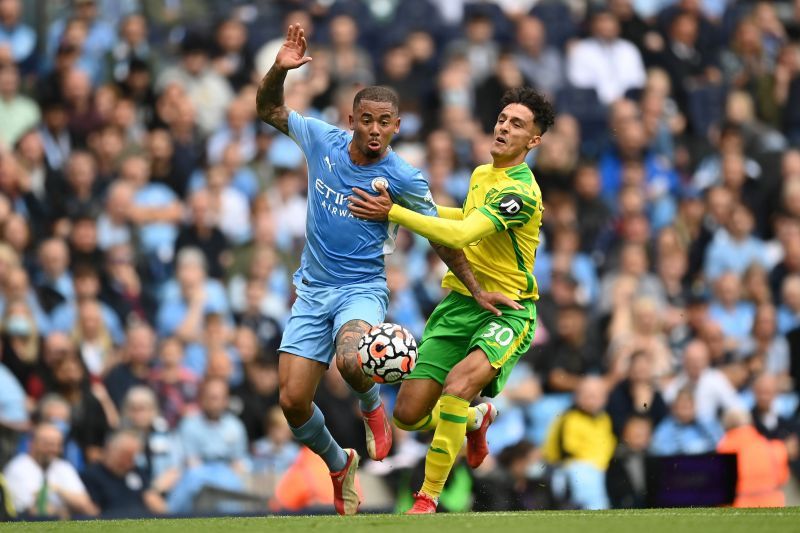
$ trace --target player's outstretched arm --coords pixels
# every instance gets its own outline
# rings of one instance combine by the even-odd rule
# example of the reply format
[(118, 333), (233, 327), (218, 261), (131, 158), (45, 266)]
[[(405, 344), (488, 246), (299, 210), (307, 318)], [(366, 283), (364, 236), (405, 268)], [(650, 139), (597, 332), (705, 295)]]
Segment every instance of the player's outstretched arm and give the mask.
[(259, 86), (256, 97), (256, 107), (259, 118), (263, 121), (271, 125), (283, 133), (288, 135), (288, 127), (289, 109), (284, 102), (284, 82), (288, 71), (298, 68), (313, 59), (305, 55), (307, 48), (307, 44), (304, 34), (304, 29), (298, 24), (291, 24), (287, 31), (287, 37), (280, 49), (273, 65), (263, 78)]
[(487, 217), (475, 210), (462, 220), (448, 219), (423, 215), (393, 203), (386, 189), (381, 189), (380, 195), (374, 196), (358, 188), (353, 188), (355, 195), (349, 197), (350, 203), (348, 207), (355, 217), (367, 220), (380, 221), (391, 220), (430, 240), (450, 248), (460, 249), (480, 239), (498, 231), (494, 223)]

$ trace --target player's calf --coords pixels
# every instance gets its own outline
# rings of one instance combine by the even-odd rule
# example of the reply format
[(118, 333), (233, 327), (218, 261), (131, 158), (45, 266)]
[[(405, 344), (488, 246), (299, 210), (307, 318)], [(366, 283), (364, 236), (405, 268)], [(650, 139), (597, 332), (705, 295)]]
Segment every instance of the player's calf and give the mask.
[(365, 375), (358, 361), (358, 342), (370, 326), (365, 320), (352, 320), (345, 323), (338, 332), (336, 338), (336, 353), (337, 367), (344, 378), (359, 398), (365, 429), (367, 450), (371, 459), (380, 461), (389, 454), (392, 444), (392, 430), (381, 401), (378, 387), (371, 378)]
[(337, 333), (335, 343), (336, 363), (338, 369), (345, 380), (356, 393), (364, 393), (374, 388), (375, 383), (363, 372), (358, 361), (358, 343), (361, 338), (370, 328), (370, 324), (362, 320), (351, 320), (342, 325)]

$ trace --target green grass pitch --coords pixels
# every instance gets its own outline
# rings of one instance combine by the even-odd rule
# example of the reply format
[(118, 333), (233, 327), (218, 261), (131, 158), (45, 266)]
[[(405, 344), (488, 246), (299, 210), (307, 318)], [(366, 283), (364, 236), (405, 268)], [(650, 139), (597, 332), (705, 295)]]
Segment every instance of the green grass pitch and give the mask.
[(452, 532), (509, 533), (513, 532), (552, 533), (756, 533), (800, 533), (800, 507), (780, 509), (664, 509), (621, 511), (553, 511), (514, 513), (439, 514), (434, 516), (362, 515), (351, 517), (326, 516), (242, 518), (131, 520), (76, 522), (47, 522), (0, 524), (0, 532), (60, 533), (64, 532), (99, 533), (253, 533), (258, 532), (347, 533), (408, 531), (412, 533), (445, 533)]

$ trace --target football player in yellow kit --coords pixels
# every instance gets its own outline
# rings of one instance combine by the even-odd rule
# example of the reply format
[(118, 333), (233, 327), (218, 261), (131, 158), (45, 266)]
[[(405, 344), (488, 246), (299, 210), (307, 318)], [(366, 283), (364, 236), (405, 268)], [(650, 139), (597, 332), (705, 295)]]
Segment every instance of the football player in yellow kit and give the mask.
[(470, 402), (479, 395), (494, 397), (501, 391), (513, 367), (530, 345), (535, 331), (538, 290), (533, 271), (543, 211), (541, 191), (525, 161), (527, 154), (541, 142), (541, 137), (554, 122), (554, 112), (550, 103), (535, 90), (526, 87), (509, 90), (503, 97), (491, 147), (492, 163), (477, 167), (472, 174), (468, 194), (462, 209), (437, 207), (438, 217), (422, 215), (394, 203), (385, 188), (377, 196), (356, 188), (349, 207), (355, 216), (362, 219), (397, 223), (437, 243), (453, 248), (462, 248), (479, 283), (485, 290), (500, 292), (513, 300), (514, 306), (504, 306), (500, 317), (479, 306), (464, 285), (449, 271), (441, 284), (451, 291), (432, 313), (419, 346), (417, 366), (401, 385), (394, 412), (394, 423), (402, 429), (415, 431), (436, 429), (426, 459), (425, 480), (409, 514), (435, 513), (439, 496), (466, 435), (468, 464), (475, 469), (488, 453), (486, 431), (498, 412), (490, 402), (470, 408)]

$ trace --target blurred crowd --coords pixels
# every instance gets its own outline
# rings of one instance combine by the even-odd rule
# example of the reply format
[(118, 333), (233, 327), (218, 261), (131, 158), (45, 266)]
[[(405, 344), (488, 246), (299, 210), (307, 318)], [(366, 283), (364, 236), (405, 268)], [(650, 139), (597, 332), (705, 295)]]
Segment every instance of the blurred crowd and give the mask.
[[(388, 84), (400, 93), (401, 130), (392, 147), (427, 176), (436, 203), (457, 207), (465, 198), (472, 168), (487, 162), (500, 97), (507, 88), (530, 84), (550, 96), (560, 115), (529, 162), (543, 193), (545, 216), (535, 269), (540, 294), (536, 339), (497, 402), (502, 415), (488, 433), (493, 455), (477, 472), (457, 464), (440, 504), (446, 511), (648, 506), (648, 462), (652, 457), (723, 452), (739, 454), (738, 505), (783, 504), (782, 485), (800, 473), (798, 458), (800, 363), (800, 1), (668, 0), (447, 0), (223, 0), (70, 0), (39, 2), (0, 1), (0, 410), (1, 517), (121, 516), (306, 509), (331, 504), (330, 483), (317, 458), (294, 443), (277, 402), (277, 347), (293, 301), (292, 279), (304, 241), (307, 180), (304, 157), (291, 140), (255, 119), (256, 84), (271, 65), (289, 22), (304, 26), (313, 61), (287, 76), (287, 106), (346, 128), (354, 93), (367, 84)], [(391, 297), (387, 320), (403, 324), (419, 338), (432, 308), (445, 296), (439, 284), (445, 268), (425, 240), (402, 231), (386, 266)], [(391, 457), (363, 467), (365, 494), (388, 494), (379, 506), (402, 509), (422, 473), (426, 437), (397, 432)], [(337, 441), (366, 453), (356, 399), (333, 367), (320, 388), (317, 400)], [(390, 408), (395, 390), (382, 388)]]

